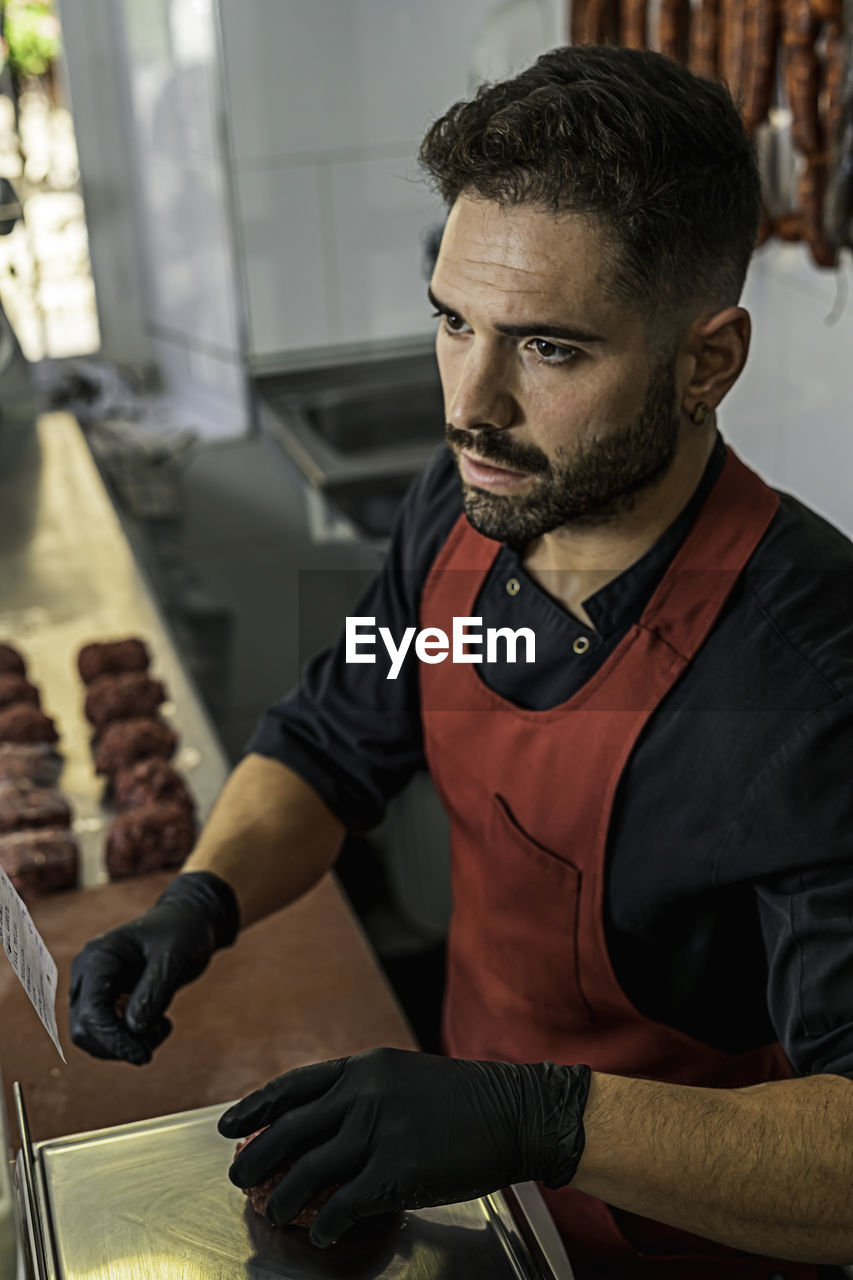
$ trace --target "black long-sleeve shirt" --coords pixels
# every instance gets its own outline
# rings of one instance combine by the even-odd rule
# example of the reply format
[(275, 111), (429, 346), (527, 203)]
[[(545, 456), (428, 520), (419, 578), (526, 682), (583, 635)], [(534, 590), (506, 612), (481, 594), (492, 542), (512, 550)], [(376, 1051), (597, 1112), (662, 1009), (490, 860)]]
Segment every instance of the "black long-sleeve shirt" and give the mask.
[[(644, 1013), (722, 1051), (739, 1052), (779, 1038), (797, 1072), (853, 1074), (853, 543), (789, 494), (781, 494), (779, 509), (699, 655), (647, 724), (621, 780), (609, 834), (605, 925), (614, 970), (628, 998)], [(350, 829), (367, 829), (378, 821), (387, 802), (425, 762), (418, 699), (417, 658), (410, 652), (397, 679), (389, 680), (381, 644), (375, 666), (345, 663), (343, 638), (312, 661), (298, 690), (268, 709), (247, 749), (284, 761), (306, 779)], [(475, 607), (485, 627), (532, 627), (536, 637), (536, 664), (497, 662), (475, 670), (499, 694), (533, 711), (568, 700), (597, 670), (643, 612), (723, 466), (725, 451), (719, 436), (699, 486), (685, 510), (643, 557), (583, 602), (595, 629), (591, 631), (527, 576), (515, 549), (502, 545)], [(399, 638), (407, 626), (419, 627), (419, 592), (461, 508), (461, 489), (450, 453), (443, 448), (408, 494), (398, 517), (386, 563), (356, 609)], [(575, 654), (572, 643), (582, 634), (591, 641), (585, 653)], [(505, 586), (512, 577), (521, 585), (514, 595)]]

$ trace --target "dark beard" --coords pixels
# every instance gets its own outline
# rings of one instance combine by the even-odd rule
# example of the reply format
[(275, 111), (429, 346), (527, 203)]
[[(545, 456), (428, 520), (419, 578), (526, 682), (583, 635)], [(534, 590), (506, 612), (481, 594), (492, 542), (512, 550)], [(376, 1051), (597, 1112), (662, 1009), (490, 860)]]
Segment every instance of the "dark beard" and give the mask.
[(493, 494), (469, 485), (463, 485), (464, 512), (472, 526), (486, 537), (520, 547), (562, 526), (589, 527), (606, 524), (634, 508), (640, 497), (666, 475), (675, 457), (680, 423), (674, 412), (675, 388), (674, 361), (671, 357), (655, 367), (642, 410), (633, 424), (583, 446), (569, 461), (569, 449), (558, 449), (554, 463), (536, 446), (520, 444), (498, 428), (478, 433), (447, 426), (444, 433), (453, 450), (470, 449), (481, 459), (536, 476), (536, 482), (521, 496)]

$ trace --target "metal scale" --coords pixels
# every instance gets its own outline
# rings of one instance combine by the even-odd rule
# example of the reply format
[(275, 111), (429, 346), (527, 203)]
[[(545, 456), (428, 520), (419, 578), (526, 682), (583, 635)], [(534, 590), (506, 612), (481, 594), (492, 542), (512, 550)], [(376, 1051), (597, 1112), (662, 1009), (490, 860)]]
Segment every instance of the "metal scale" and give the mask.
[(313, 1248), (300, 1228), (276, 1230), (257, 1214), (225, 1175), (235, 1147), (216, 1132), (221, 1105), (32, 1144), (22, 1092), (17, 1082), (13, 1090), (21, 1150), (13, 1166), (2, 1108), (0, 1122), (6, 1158), (0, 1171), (0, 1280), (108, 1280), (118, 1276), (134, 1280), (318, 1280), (546, 1280), (572, 1280), (573, 1273), (560, 1240), (534, 1184), (526, 1184), (468, 1202), (412, 1212), (361, 1224), (327, 1252)]

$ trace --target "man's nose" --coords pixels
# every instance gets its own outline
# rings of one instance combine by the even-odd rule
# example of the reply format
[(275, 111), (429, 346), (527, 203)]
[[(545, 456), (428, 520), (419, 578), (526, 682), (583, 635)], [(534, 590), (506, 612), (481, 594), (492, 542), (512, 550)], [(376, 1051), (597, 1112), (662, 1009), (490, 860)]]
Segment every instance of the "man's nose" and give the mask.
[(506, 382), (500, 359), (472, 348), (458, 366), (449, 371), (449, 386), (445, 387), (447, 422), (452, 427), (469, 431), (506, 428), (514, 424), (516, 412), (515, 402)]

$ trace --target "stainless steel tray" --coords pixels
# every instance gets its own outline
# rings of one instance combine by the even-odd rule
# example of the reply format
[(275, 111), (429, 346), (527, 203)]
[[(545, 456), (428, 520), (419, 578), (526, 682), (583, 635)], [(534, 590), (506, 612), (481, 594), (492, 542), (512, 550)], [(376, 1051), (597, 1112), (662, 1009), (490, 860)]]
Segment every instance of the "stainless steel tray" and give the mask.
[(215, 1123), (223, 1107), (209, 1108), (33, 1144), (32, 1149), (37, 1217), (44, 1237), (44, 1268), (51, 1280), (134, 1280), (232, 1280), (276, 1277), (297, 1280), (495, 1280), (571, 1280), (572, 1270), (545, 1218), (538, 1222), (541, 1199), (529, 1183), (519, 1191), (526, 1207), (513, 1213), (502, 1193), (455, 1205), (405, 1213), (380, 1227), (365, 1223), (328, 1251), (316, 1250), (301, 1229), (274, 1230), (252, 1210), (244, 1196), (226, 1177), (236, 1144), (219, 1136)]

